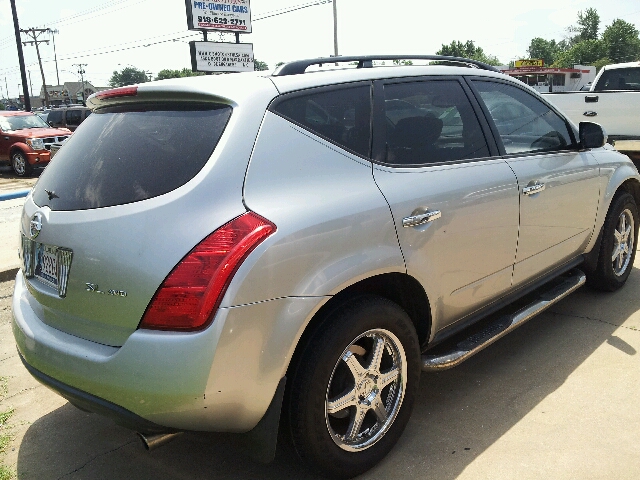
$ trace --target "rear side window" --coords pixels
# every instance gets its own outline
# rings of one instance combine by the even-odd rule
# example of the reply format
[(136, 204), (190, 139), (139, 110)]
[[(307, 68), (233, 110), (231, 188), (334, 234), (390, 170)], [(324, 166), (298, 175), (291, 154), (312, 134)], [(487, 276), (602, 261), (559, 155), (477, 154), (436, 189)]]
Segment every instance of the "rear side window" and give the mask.
[(479, 123), (470, 102), (458, 81), (444, 81), (426, 81), (390, 84), (384, 86), (386, 134), (386, 163), (400, 165), (419, 165), (485, 157), (489, 156), (489, 151)]
[(52, 210), (75, 210), (96, 208), (124, 204), (147, 199), (169, 192), (185, 184), (199, 172), (210, 157), (224, 130), (231, 113), (231, 107), (221, 107), (198, 110), (167, 107), (142, 108), (137, 106), (135, 111), (125, 111), (116, 109), (104, 110), (94, 113), (83, 122), (82, 127), (71, 137), (42, 174), (33, 194), (34, 202), (40, 206), (48, 205)]
[(605, 70), (598, 82), (596, 86), (598, 90), (631, 90), (640, 91), (640, 68), (623, 68), (617, 69)]
[(370, 157), (371, 92), (369, 86), (358, 86), (345, 88), (327, 90), (306, 94), (299, 94), (279, 101), (272, 106), (271, 110), (301, 126), (345, 148), (365, 157)]

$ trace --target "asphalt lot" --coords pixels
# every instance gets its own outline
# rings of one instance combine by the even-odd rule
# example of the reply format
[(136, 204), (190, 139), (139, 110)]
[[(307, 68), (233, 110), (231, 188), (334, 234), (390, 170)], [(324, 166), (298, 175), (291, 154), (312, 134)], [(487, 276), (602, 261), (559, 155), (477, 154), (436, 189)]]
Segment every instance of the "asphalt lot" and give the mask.
[[(640, 479), (640, 364), (637, 357), (640, 346), (640, 264), (637, 260), (626, 287), (617, 293), (605, 294), (582, 289), (460, 366), (449, 371), (422, 375), (419, 397), (406, 432), (390, 455), (361, 478), (506, 479)], [(1, 461), (17, 472), (19, 479), (248, 479), (314, 478), (287, 448), (281, 448), (274, 463), (267, 466), (251, 461), (228, 435), (188, 433), (152, 452), (145, 451), (135, 434), (98, 416), (82, 412), (31, 378), (19, 360), (11, 331), (10, 299), (14, 281), (0, 283), (0, 377), (7, 377), (7, 392), (0, 402), (0, 413), (13, 407), (14, 413), (4, 428), (14, 437)]]

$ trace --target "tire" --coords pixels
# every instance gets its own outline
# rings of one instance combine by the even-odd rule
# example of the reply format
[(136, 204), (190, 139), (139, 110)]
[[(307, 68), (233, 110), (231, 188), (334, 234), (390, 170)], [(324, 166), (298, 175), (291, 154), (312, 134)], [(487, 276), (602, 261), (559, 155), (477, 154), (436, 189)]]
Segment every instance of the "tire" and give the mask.
[(420, 377), (420, 355), (417, 335), (410, 318), (397, 304), (377, 296), (363, 295), (349, 301), (331, 314), (303, 348), (291, 380), (291, 390), (288, 396), (289, 427), (293, 445), (298, 455), (314, 469), (334, 478), (350, 478), (368, 470), (381, 460), (393, 447), (401, 435), (410, 417)]
[(603, 226), (603, 235), (596, 269), (588, 274), (587, 280), (590, 286), (603, 291), (615, 291), (624, 285), (633, 267), (638, 239), (638, 210), (633, 196), (627, 192), (617, 193), (613, 199)]
[(23, 153), (18, 151), (12, 154), (11, 159), (11, 165), (14, 172), (17, 176), (22, 177), (29, 176), (32, 171), (32, 166), (28, 162), (26, 158)]

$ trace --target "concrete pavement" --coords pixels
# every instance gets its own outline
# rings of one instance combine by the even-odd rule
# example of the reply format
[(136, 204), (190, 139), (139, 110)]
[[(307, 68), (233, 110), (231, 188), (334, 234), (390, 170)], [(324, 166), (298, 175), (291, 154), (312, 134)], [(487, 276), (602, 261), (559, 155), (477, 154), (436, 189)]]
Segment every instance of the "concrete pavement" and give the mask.
[[(456, 368), (435, 374), (423, 374), (412, 419), (395, 449), (377, 467), (360, 478), (428, 479), (630, 479), (640, 478), (640, 362), (640, 260), (637, 260), (626, 287), (612, 295), (592, 291), (585, 287)], [(226, 435), (186, 434), (153, 452), (146, 452), (133, 433), (99, 416), (83, 413), (31, 378), (18, 359), (11, 331), (10, 298), (14, 282), (0, 283), (0, 377), (8, 378), (7, 393), (0, 401), (0, 413), (14, 407), (15, 411), (7, 425), (14, 438), (1, 461), (18, 472), (18, 479), (168, 479), (315, 479), (287, 448), (281, 448), (274, 463), (266, 466), (250, 461)]]
[(38, 177), (19, 178), (14, 175), (9, 167), (0, 167), (0, 282), (14, 278), (19, 265), (19, 260), (17, 254), (19, 243), (19, 225), (21, 214), (22, 205), (24, 204), (24, 193), (36, 183)]

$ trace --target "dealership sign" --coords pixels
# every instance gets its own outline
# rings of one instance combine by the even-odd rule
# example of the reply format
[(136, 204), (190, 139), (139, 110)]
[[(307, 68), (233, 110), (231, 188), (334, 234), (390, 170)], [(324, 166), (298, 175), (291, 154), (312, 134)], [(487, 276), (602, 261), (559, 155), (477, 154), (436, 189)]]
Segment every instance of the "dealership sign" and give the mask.
[(251, 33), (251, 19), (250, 4), (249, 0), (208, 0), (202, 1), (186, 0), (187, 17), (188, 27), (191, 30), (214, 31), (222, 31), (242, 33)]
[(215, 72), (240, 72), (253, 71), (254, 67), (253, 44), (243, 43), (203, 42), (199, 41), (189, 41), (191, 53), (192, 71)]
[(543, 67), (544, 63), (542, 59), (528, 59), (524, 60), (516, 60), (515, 63), (515, 68), (539, 67)]

